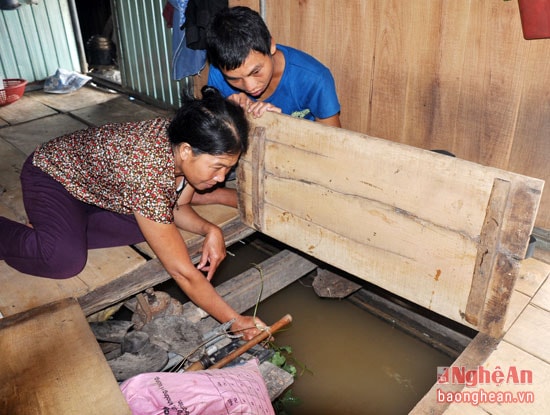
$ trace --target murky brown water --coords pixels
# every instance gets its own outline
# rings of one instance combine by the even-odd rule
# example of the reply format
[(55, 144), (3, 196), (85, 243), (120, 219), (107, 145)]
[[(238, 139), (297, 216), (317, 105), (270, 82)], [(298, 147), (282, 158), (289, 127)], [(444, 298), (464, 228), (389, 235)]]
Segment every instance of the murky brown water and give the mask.
[(288, 312), (293, 316), (293, 323), (289, 329), (276, 335), (275, 343), (280, 346), (291, 346), (296, 359), (307, 366), (309, 370), (297, 378), (292, 388), (293, 394), (302, 401), (301, 405), (292, 409), (291, 414), (352, 414), (395, 415), (408, 413), (436, 381), (436, 367), (450, 365), (452, 359), (345, 300), (320, 299), (311, 288), (297, 282), (260, 304), (258, 315), (270, 325)]

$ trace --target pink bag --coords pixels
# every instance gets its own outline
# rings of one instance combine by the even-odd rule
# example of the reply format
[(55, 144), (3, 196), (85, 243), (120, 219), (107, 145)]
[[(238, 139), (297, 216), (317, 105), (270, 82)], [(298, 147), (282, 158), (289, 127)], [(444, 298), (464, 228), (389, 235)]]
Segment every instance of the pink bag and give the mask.
[(160, 372), (140, 374), (124, 381), (120, 387), (134, 415), (187, 415), (230, 414), (275, 415), (264, 380), (259, 370), (258, 362), (255, 358), (243, 364), (235, 367), (179, 373), (170, 373)]

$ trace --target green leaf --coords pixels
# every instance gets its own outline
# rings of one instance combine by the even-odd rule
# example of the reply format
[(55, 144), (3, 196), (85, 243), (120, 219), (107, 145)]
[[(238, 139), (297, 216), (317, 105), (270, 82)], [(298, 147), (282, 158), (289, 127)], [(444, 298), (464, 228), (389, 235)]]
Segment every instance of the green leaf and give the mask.
[(281, 368), (284, 370), (289, 373), (294, 377), (298, 376), (297, 375), (297, 370), (295, 366), (294, 365), (286, 364)]
[(292, 347), (290, 346), (282, 346), (278, 348), (280, 349), (279, 350), (283, 352), (286, 352), (288, 354), (292, 354)]
[(281, 352), (277, 351), (276, 351), (272, 357), (271, 356), (270, 362), (275, 365), (279, 367), (283, 367), (283, 366), (286, 362), (286, 358)]

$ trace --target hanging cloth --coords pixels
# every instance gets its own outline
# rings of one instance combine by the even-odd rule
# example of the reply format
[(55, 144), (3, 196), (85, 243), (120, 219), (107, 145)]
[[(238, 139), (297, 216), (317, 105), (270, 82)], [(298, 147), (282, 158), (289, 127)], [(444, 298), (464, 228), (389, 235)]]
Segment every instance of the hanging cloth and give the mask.
[(217, 12), (228, 7), (228, 0), (189, 0), (185, 12), (185, 21), (184, 25), (186, 32), (186, 43), (188, 48), (195, 50), (199, 50), (206, 49), (206, 33), (208, 25)]
[(195, 50), (188, 48), (186, 42), (185, 18), (185, 13), (189, 0), (169, 0), (170, 5), (173, 7), (173, 10), (167, 10), (163, 13), (164, 17), (172, 18), (171, 27), (172, 25), (172, 79), (176, 80), (180, 80), (186, 77), (196, 75), (206, 66), (206, 50)]

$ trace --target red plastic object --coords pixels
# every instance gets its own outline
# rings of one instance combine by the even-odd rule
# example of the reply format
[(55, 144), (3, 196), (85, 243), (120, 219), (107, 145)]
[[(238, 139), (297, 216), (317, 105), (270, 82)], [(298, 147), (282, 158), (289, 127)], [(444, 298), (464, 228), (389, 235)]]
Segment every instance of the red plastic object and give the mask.
[(550, 38), (550, 0), (519, 0), (519, 6), (523, 35), (526, 40), (535, 39)]
[(27, 86), (27, 81), (23, 79), (3, 79), (4, 89), (0, 89), (0, 106), (6, 105), (15, 102), (23, 96), (25, 89), (26, 84)]

